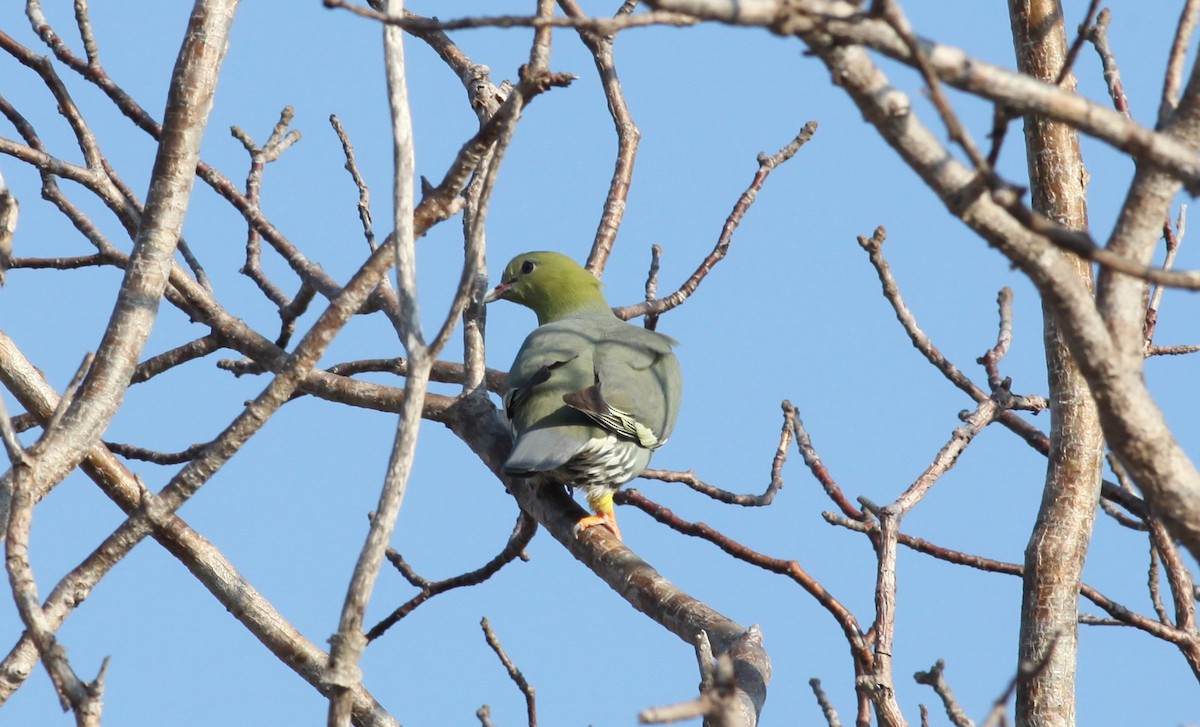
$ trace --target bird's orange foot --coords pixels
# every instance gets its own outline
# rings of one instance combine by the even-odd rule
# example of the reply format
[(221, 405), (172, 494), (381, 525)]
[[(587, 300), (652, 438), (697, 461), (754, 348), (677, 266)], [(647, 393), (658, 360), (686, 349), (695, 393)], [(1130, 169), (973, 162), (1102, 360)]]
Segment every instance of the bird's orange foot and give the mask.
[(576, 537), (580, 537), (585, 530), (597, 526), (602, 526), (606, 527), (614, 534), (618, 541), (622, 541), (622, 537), (616, 521), (615, 514), (611, 512), (587, 516), (579, 520), (574, 527), (574, 532)]

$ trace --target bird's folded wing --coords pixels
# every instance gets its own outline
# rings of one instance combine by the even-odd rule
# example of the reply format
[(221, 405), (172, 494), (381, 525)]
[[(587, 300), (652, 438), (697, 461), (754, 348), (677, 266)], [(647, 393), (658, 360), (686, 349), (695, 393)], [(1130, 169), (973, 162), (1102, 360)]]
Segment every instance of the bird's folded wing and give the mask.
[(568, 462), (580, 449), (582, 443), (578, 437), (573, 437), (570, 429), (551, 427), (544, 427), (524, 431), (517, 437), (510, 455), (503, 468), (506, 474), (519, 476), (554, 470)]
[(636, 441), (645, 448), (656, 449), (666, 441), (677, 397), (672, 391), (678, 384), (678, 364), (671, 350), (672, 340), (664, 336), (630, 326), (622, 326), (596, 345), (593, 355), (594, 382), (591, 386), (569, 393), (562, 398), (566, 403), (586, 415), (603, 428)]
[(566, 404), (586, 415), (603, 429), (624, 437), (635, 440), (643, 447), (649, 449), (658, 449), (663, 443), (650, 428), (636, 419), (633, 413), (618, 408), (609, 403), (604, 396), (602, 377), (597, 372), (597, 383), (585, 389), (567, 394), (562, 397)]

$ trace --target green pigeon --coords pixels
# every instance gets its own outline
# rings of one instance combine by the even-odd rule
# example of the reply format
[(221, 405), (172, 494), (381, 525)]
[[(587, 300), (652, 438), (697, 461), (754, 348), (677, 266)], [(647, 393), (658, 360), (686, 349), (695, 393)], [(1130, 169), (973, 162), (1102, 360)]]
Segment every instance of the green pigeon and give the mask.
[(666, 442), (678, 415), (682, 383), (680, 367), (672, 351), (673, 339), (617, 319), (602, 294), (600, 281), (572, 259), (556, 252), (528, 252), (515, 257), (505, 268), (500, 282), (484, 299), (486, 303), (503, 298), (534, 310), (540, 324), (525, 340), (510, 368), (503, 403), (516, 440), (502, 471), (511, 476), (526, 477), (542, 473), (563, 484), (583, 490), (594, 514), (579, 520), (575, 533), (596, 525), (605, 525), (620, 539), (613, 504), (615, 491), (646, 469), (652, 453)]

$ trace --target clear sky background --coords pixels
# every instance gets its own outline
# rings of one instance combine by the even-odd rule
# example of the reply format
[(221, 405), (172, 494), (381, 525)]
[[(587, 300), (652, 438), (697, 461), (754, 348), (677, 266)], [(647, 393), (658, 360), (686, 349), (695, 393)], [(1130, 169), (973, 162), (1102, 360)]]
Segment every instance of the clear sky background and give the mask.
[[(684, 306), (664, 316), (658, 329), (677, 338), (686, 384), (679, 427), (654, 461), (740, 493), (765, 489), (786, 398), (798, 407), (821, 455), (847, 494), (889, 503), (927, 466), (971, 403), (921, 358), (896, 322), (856, 236), (887, 226), (886, 253), (917, 320), (949, 358), (985, 385), (977, 359), (996, 341), (996, 292), (1006, 285), (1015, 290), (1015, 343), (1002, 368), (1018, 393), (1045, 394), (1039, 303), (1024, 277), (953, 218), (877, 136), (802, 44), (757, 30), (708, 26), (627, 30), (616, 42), (616, 58), (630, 108), (643, 136), (625, 221), (604, 281), (614, 306), (640, 301), (652, 243), (664, 246), (660, 292), (675, 289), (712, 248), (727, 214), (756, 171), (755, 155), (781, 148), (810, 119), (821, 125), (813, 141), (774, 173), (735, 236), (731, 253)], [(692, 648), (633, 610), (544, 533), (537, 534), (526, 562), (512, 563), (486, 584), (434, 598), (369, 648), (363, 664), (368, 688), (404, 725), (476, 724), (475, 710), (486, 702), (499, 726), (524, 724), (524, 702), (479, 632), (484, 615), (536, 690), (542, 725), (629, 725), (639, 709), (692, 698), (698, 679)], [(266, 171), (262, 208), (290, 239), (337, 280), (346, 280), (365, 257), (352, 184), (327, 117), (336, 113), (349, 131), (373, 194), (377, 235), (388, 233), (391, 152), (378, 25), (313, 1), (285, 3), (247, 0), (239, 10), (202, 156), (233, 179), (244, 179), (247, 154), (227, 130), (237, 124), (262, 143), (288, 103), (304, 138)], [(396, 417), (302, 398), (290, 404), (180, 512), (310, 639), (322, 646), (333, 630), (388, 458)], [(265, 650), (167, 552), (146, 541), (106, 578), (59, 632), (77, 671), (89, 678), (109, 655), (105, 716), (110, 725), (323, 725), (326, 701)], [(517, 252), (550, 247), (583, 259), (592, 240), (612, 167), (615, 138), (591, 59), (572, 31), (556, 31), (551, 68), (580, 78), (533, 101), (505, 160), (487, 226), (492, 276)], [(760, 624), (774, 669), (762, 724), (818, 724), (823, 720), (806, 682), (820, 678), (846, 723), (854, 719), (853, 672), (847, 645), (834, 620), (794, 583), (734, 562), (710, 545), (671, 532), (630, 507), (618, 510), (626, 542), (669, 579), (742, 625)], [(947, 722), (933, 692), (909, 677), (944, 658), (947, 678), (970, 715), (981, 720), (1015, 672), (1020, 579), (956, 568), (902, 549), (895, 662), (900, 705), (914, 724), (925, 702), (939, 725)], [(426, 578), (444, 578), (482, 565), (504, 545), (518, 511), (500, 483), (443, 426), (427, 423), (393, 544)], [(760, 510), (721, 506), (679, 486), (641, 480), (634, 485), (687, 520), (705, 521), (760, 552), (798, 561), (867, 625), (873, 617), (874, 556), (865, 537), (826, 525), (820, 512), (834, 509), (792, 449), (776, 504)], [(1045, 460), (1005, 430), (992, 426), (903, 523), (903, 531), (954, 549), (1019, 563), (1040, 498)], [(1200, 720), (1200, 689), (1177, 650), (1129, 628), (1082, 627), (1078, 694), (1079, 723), (1177, 725)], [(13, 273), (0, 293), (0, 325), (61, 392), (85, 353), (95, 349), (114, 299), (119, 270)], [(267, 381), (219, 371), (212, 356), (133, 389), (104, 438), (171, 452), (211, 439)], [(159, 118), (189, 4), (112, 0), (93, 4), (93, 23), (107, 73)], [(73, 475), (36, 508), (31, 555), (42, 594), (124, 519), (90, 482)], [(438, 180), (477, 124), (458, 80), (421, 41), (407, 40), (419, 174)], [(198, 183), (184, 232), (229, 310), (268, 334), (278, 328), (274, 308), (240, 275), (246, 228), (240, 216)], [(1148, 124), (1156, 114), (1163, 70), (1180, 3), (1114, 1), (1110, 34), (1136, 119)], [(1005, 2), (916, 0), (905, 7), (918, 33), (1006, 67), (1014, 66)], [(1148, 614), (1146, 539), (1100, 516), (1085, 580), (1132, 609)], [(114, 166), (140, 195), (146, 188), (155, 146), (93, 88), (62, 71)], [(7, 157), (0, 168), (22, 205), (17, 255), (85, 255), (91, 249), (40, 196), (37, 175)], [(461, 226), (455, 218), (418, 243), (422, 305), (427, 327), (440, 323), (461, 266)], [(1150, 360), (1147, 375), (1184, 448), (1200, 452), (1195, 358)], [(0, 59), (0, 92), (29, 118), (53, 152), (74, 162), (79, 154), (43, 85), (5, 56)], [(1105, 240), (1134, 169), (1128, 159), (1085, 139), (1093, 235)], [(452, 37), (499, 82), (526, 62), (531, 30), (463, 30)], [(68, 724), (42, 667), (0, 711), (3, 725)], [(349, 326), (321, 363), (401, 355), (394, 332), (377, 315)], [(525, 309), (501, 303), (489, 311), (488, 364), (504, 370), (535, 320)], [(1195, 297), (1168, 292), (1160, 314), (1159, 344), (1200, 343)], [(147, 357), (205, 333), (166, 304)], [(425, 14), (529, 13), (534, 3), (413, 2), (410, 9)], [(385, 569), (366, 619), (373, 624), (414, 593), (398, 574)], [(915, 73), (883, 60), (894, 85), (913, 94), (918, 114), (941, 133)], [(45, 54), (16, 1), (0, 5), (0, 29)], [(969, 131), (981, 140), (991, 127), (991, 107), (951, 92)], [(1088, 46), (1077, 63), (1082, 93), (1107, 104), (1098, 61)], [(1020, 183), (1026, 165), (1017, 122), (1001, 159), (1001, 174)], [(81, 54), (68, 2), (45, 3), (59, 33)], [(11, 601), (0, 598), (0, 649), (15, 641), (22, 628)], [(66, 189), (127, 250), (116, 222), (75, 187)], [(160, 488), (174, 469), (133, 463), (150, 488)], [(1186, 239), (1178, 267), (1197, 268), (1196, 246)], [(290, 294), (296, 286), (270, 255), (265, 263)], [(1068, 29), (1082, 21), (1086, 2), (1067, 2)], [(588, 2), (588, 11), (608, 15), (619, 3)]]

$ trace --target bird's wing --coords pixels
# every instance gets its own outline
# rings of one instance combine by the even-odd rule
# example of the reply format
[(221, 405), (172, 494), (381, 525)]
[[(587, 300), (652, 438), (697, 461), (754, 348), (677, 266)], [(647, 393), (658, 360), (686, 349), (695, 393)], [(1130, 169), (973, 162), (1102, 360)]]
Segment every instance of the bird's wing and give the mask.
[(656, 449), (664, 444), (673, 426), (678, 408), (679, 365), (671, 349), (674, 341), (667, 337), (619, 321), (597, 341), (593, 354), (593, 381), (589, 386), (567, 393), (562, 399), (571, 407), (583, 413), (604, 429), (634, 440), (647, 449)]
[(505, 474), (517, 476), (529, 476), (536, 473), (553, 471), (570, 461), (579, 451), (582, 445), (579, 438), (571, 435), (571, 430), (554, 427), (542, 427), (524, 431), (517, 436), (510, 454), (503, 467)]
[(510, 371), (504, 406), (517, 439), (504, 469), (514, 475), (554, 469), (566, 463), (592, 439), (606, 431), (637, 442), (646, 449), (656, 449), (664, 444), (675, 422), (679, 403), (680, 368), (672, 351), (673, 339), (608, 317), (570, 319), (539, 327), (527, 338)]
[(504, 407), (517, 438), (504, 469), (511, 474), (527, 474), (555, 469), (570, 460), (592, 436), (589, 419), (563, 404), (563, 395), (591, 383), (593, 337), (567, 326), (549, 325), (538, 328), (527, 338), (510, 369)]

